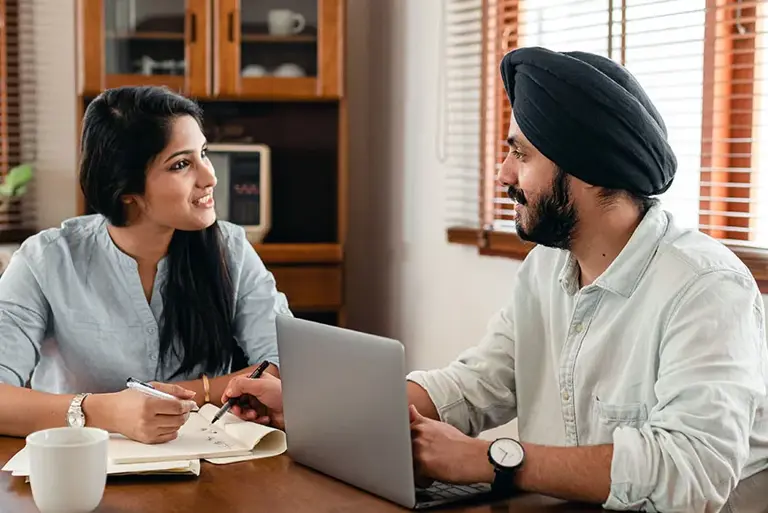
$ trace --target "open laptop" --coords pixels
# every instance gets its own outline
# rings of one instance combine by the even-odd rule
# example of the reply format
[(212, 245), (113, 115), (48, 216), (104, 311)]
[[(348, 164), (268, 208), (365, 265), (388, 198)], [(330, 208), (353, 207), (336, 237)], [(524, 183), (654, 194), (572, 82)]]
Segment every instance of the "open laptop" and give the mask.
[(427, 489), (416, 489), (414, 481), (410, 427), (406, 388), (404, 346), (396, 340), (304, 320), (280, 314), (277, 318), (277, 336), (282, 384), (288, 453), (293, 460), (342, 481), (411, 509), (419, 509), (490, 496), (490, 485), (455, 486), (437, 483)]

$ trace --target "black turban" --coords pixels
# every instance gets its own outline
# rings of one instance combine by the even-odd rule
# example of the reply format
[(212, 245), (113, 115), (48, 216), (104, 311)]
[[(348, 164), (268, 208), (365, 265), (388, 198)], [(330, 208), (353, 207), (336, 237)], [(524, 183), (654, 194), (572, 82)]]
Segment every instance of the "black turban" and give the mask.
[(503, 82), (513, 110), (515, 119), (525, 137), (544, 155), (566, 172), (592, 185), (628, 191), (648, 196), (660, 194), (669, 189), (676, 171), (677, 160), (668, 142), (665, 124), (639, 83), (626, 69), (608, 58), (584, 52), (556, 52), (537, 47), (515, 49), (505, 55), (500, 65)]

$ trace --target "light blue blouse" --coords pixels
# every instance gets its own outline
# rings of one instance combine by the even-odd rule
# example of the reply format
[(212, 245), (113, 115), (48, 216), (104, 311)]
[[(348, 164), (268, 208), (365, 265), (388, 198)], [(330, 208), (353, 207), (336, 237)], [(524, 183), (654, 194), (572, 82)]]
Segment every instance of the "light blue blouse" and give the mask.
[[(166, 259), (160, 260), (150, 303), (146, 300), (135, 261), (116, 246), (108, 233), (106, 219), (99, 214), (68, 219), (58, 228), (45, 230), (25, 241), (14, 254), (7, 268), (0, 278), (0, 382), (22, 386), (31, 378), (31, 388), (51, 393), (110, 392), (123, 389), (129, 376), (144, 380), (168, 381), (179, 365), (179, 359), (170, 358), (164, 367), (159, 364), (159, 325), (163, 308), (160, 291), (167, 274)], [(246, 238), (244, 228), (219, 220), (228, 254), (234, 288), (235, 310), (233, 324), (235, 338), (251, 364), (267, 359), (278, 364), (275, 319), (277, 313), (291, 314), (285, 296), (277, 291), (274, 279)], [(200, 366), (188, 374), (173, 380), (197, 379), (202, 371)]]

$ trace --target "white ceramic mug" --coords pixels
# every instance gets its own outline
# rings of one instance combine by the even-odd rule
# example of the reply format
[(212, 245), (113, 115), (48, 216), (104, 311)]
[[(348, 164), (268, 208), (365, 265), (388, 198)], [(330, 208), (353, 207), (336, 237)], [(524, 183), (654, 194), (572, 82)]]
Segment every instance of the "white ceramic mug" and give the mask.
[(87, 513), (96, 509), (102, 500), (106, 482), (108, 458), (108, 432), (97, 428), (81, 427), (64, 427), (38, 431), (31, 434), (26, 438), (30, 461), (30, 482), (34, 501), (41, 513)]
[(273, 35), (279, 35), (283, 36), (288, 35), (297, 34), (304, 30), (305, 26), (305, 18), (300, 14), (287, 9), (275, 9), (268, 12), (268, 18), (269, 33)]

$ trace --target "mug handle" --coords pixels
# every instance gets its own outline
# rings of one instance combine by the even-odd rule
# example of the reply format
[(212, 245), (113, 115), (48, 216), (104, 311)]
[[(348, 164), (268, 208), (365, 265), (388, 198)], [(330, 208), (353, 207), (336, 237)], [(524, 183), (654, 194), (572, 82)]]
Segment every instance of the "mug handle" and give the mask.
[(293, 20), (296, 25), (293, 30), (293, 34), (297, 34), (303, 31), (305, 27), (305, 20), (304, 16), (299, 13), (293, 13)]

